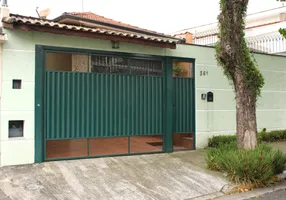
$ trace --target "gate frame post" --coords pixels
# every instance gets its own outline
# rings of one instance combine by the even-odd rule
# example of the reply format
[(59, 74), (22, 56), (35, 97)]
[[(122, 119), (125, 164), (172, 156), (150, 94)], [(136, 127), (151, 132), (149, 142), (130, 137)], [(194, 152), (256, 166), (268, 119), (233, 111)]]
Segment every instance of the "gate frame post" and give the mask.
[(35, 48), (35, 101), (35, 132), (35, 140), (34, 145), (35, 143), (34, 156), (34, 161), (35, 163), (39, 163), (44, 161), (44, 141), (43, 118), (44, 94), (43, 96), (44, 90), (43, 91), (44, 86), (45, 76), (44, 77), (45, 65), (45, 52), (44, 48), (40, 45), (36, 45)]
[(164, 110), (164, 126), (163, 145), (163, 150), (164, 152), (169, 153), (173, 152), (173, 78), (172, 59), (171, 57), (167, 57), (164, 62), (164, 74), (165, 96), (164, 94), (165, 98), (164, 105), (165, 103)]

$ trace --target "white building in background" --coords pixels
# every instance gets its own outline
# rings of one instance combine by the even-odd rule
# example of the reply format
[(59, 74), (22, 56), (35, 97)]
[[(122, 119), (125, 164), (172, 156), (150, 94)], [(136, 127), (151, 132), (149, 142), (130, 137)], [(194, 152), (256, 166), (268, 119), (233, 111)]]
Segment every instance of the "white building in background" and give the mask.
[[(245, 34), (249, 48), (255, 51), (260, 52), (273, 54), (286, 55), (286, 45), (285, 38), (282, 37), (278, 31), (281, 28), (286, 28), (286, 8), (285, 6), (277, 8), (268, 10), (248, 15), (246, 19), (246, 27)], [(187, 42), (200, 45), (205, 45), (209, 46), (213, 45), (217, 42), (218, 28), (218, 22), (190, 28), (185, 29), (172, 33), (179, 36), (185, 37), (189, 34)]]

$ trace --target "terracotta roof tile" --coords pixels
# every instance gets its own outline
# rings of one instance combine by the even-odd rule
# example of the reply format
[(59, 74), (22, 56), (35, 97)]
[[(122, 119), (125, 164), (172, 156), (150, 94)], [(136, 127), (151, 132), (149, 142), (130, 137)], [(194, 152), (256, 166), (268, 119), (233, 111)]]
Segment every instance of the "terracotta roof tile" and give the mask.
[[(154, 31), (153, 31), (146, 29), (135, 26), (125, 23), (108, 18), (105, 17), (91, 12), (66, 12), (63, 14), (68, 14), (73, 15), (84, 18), (95, 20), (106, 23), (108, 23), (121, 26), (135, 29), (145, 31), (152, 33), (158, 34), (165, 35), (165, 34)], [(166, 36), (168, 36), (167, 34)]]

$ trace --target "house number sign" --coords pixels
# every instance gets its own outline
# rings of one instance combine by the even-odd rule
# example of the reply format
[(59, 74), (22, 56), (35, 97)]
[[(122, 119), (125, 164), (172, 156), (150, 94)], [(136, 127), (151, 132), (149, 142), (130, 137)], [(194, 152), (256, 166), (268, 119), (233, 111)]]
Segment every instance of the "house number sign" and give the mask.
[(200, 76), (208, 76), (208, 71), (200, 71)]

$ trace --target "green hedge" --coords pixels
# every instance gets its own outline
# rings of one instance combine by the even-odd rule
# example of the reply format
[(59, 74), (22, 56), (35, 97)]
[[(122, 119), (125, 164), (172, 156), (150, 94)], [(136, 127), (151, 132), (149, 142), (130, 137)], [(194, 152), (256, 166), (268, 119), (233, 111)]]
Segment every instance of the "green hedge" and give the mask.
[[(282, 130), (272, 131), (267, 132), (264, 128), (262, 132), (258, 133), (258, 139), (260, 143), (263, 142), (272, 142), (286, 140), (286, 130)], [(217, 148), (219, 145), (228, 144), (236, 141), (236, 135), (220, 135), (218, 136), (214, 136), (208, 140), (208, 147)]]
[(206, 159), (209, 168), (217, 171), (226, 172), (229, 179), (233, 182), (237, 183), (251, 185), (255, 185), (252, 187), (258, 187), (267, 185), (272, 183), (273, 177), (278, 174), (282, 173), (286, 166), (286, 155), (279, 150), (275, 150), (271, 147), (265, 144), (259, 144), (254, 150), (250, 150), (238, 149), (235, 142), (232, 142), (228, 144), (221, 145), (217, 148), (211, 148), (208, 152)]
[(220, 135), (218, 136), (214, 136), (211, 138), (209, 138), (208, 143), (208, 147), (217, 148), (219, 145), (228, 144), (236, 141), (236, 135)]
[(267, 131), (261, 132), (259, 135), (259, 139), (260, 137), (261, 141), (268, 142), (272, 142), (286, 140), (286, 130), (276, 130), (278, 131), (274, 131), (266, 132)]

